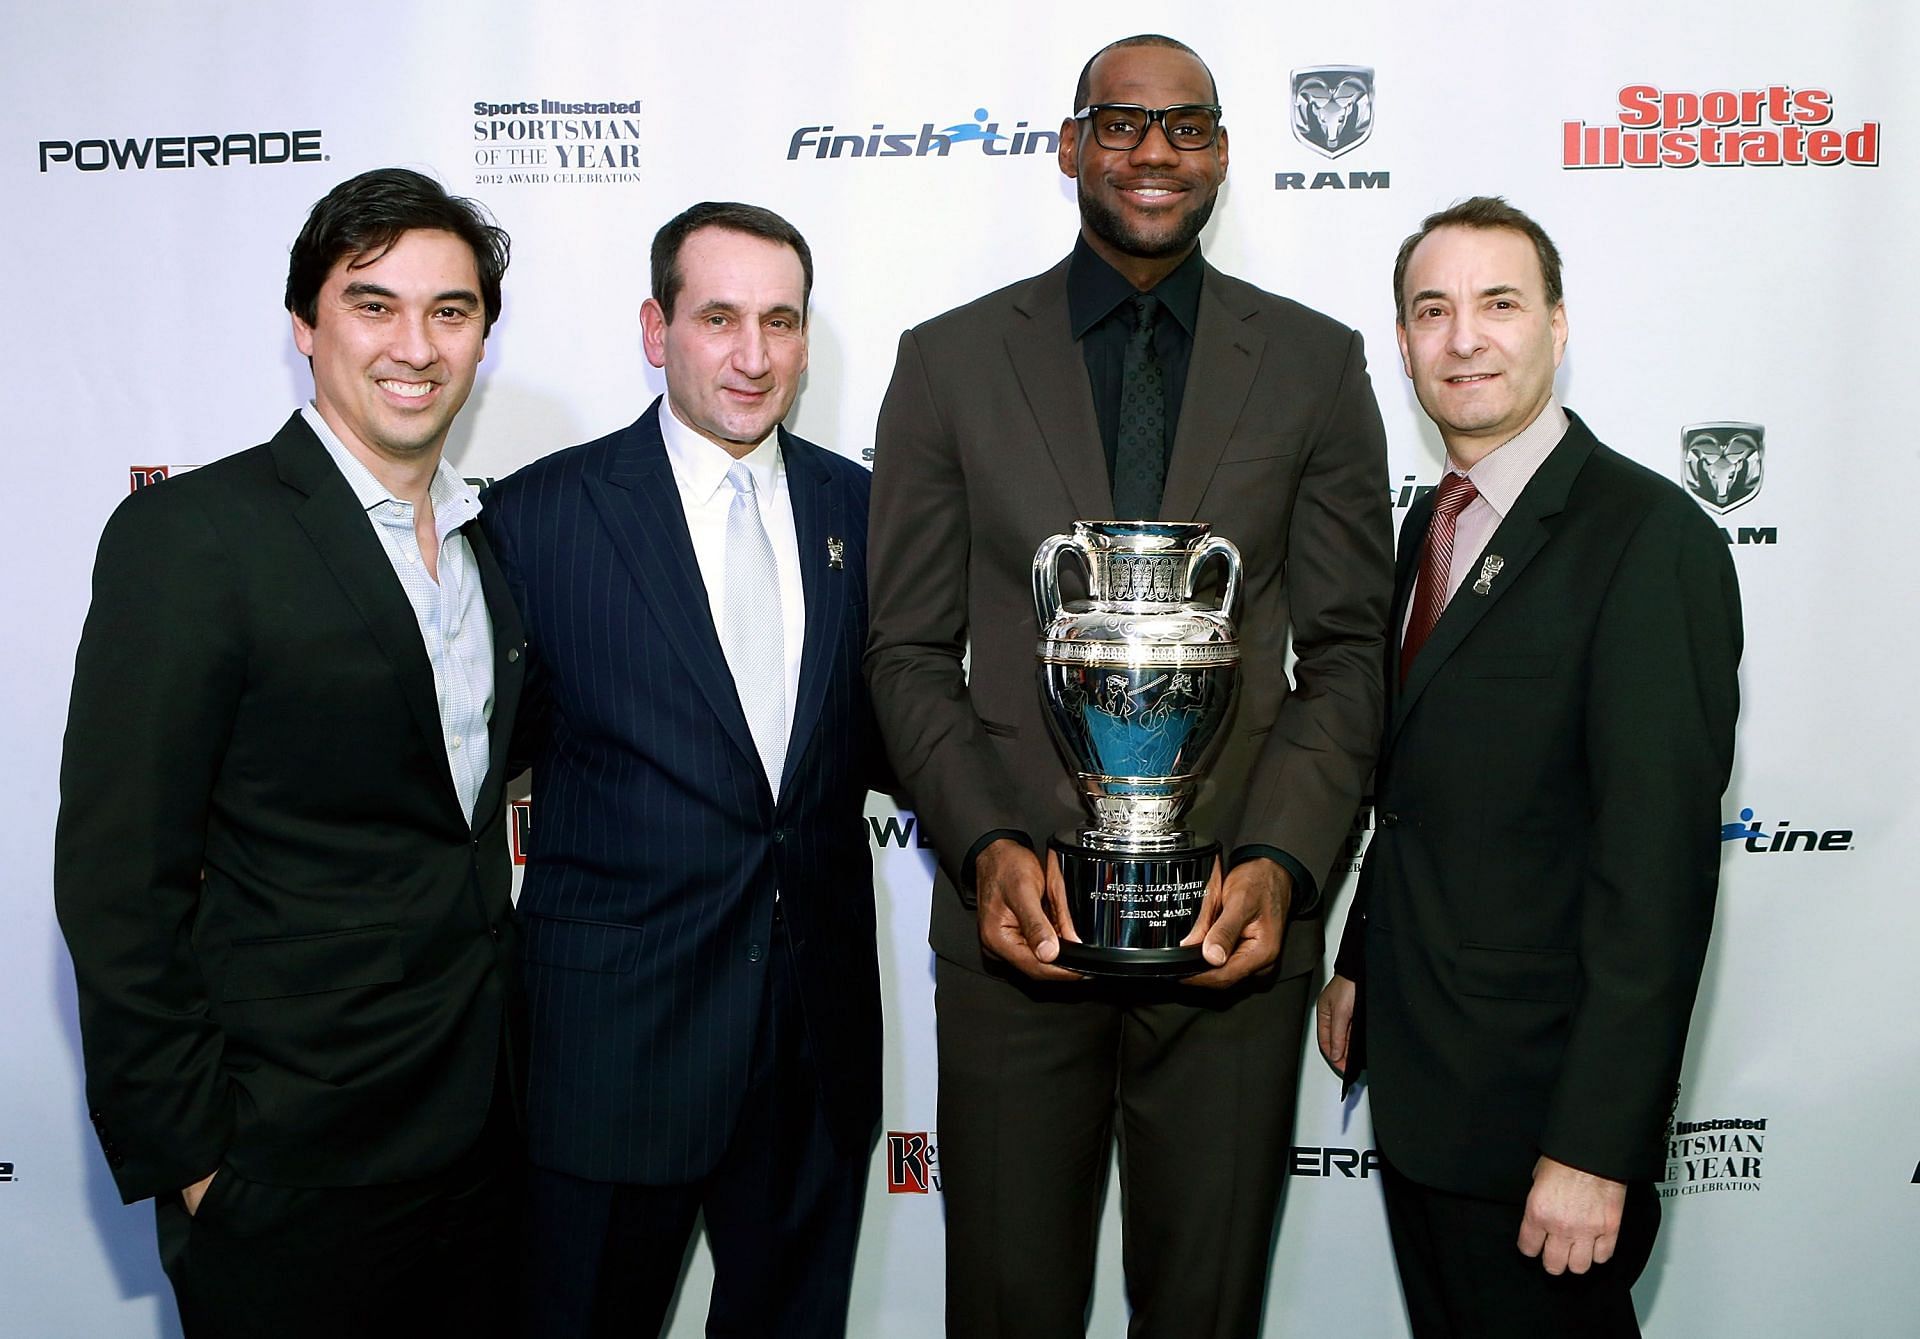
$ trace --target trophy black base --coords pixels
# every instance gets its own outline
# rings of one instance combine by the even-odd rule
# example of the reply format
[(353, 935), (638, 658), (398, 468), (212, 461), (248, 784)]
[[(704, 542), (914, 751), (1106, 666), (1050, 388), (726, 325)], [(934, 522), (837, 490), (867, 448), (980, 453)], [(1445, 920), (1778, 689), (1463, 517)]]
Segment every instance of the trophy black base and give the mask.
[(1093, 975), (1140, 978), (1180, 978), (1208, 969), (1199, 945), (1181, 946), (1197, 919), (1220, 847), (1216, 841), (1172, 852), (1133, 854), (1088, 846), (1064, 836), (1054, 836), (1048, 846), (1060, 859), (1069, 914), (1081, 943), (1061, 939), (1057, 965)]

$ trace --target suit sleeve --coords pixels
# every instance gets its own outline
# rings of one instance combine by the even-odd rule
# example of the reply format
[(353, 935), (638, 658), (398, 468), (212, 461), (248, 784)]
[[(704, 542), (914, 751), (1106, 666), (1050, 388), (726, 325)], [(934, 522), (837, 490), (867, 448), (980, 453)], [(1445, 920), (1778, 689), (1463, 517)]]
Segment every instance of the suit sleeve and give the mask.
[(208, 1015), (207, 985), (191, 943), (201, 892), (207, 818), (246, 677), (246, 618), (232, 578), (241, 557), (225, 551), (206, 515), (168, 484), (136, 494), (121, 505), (103, 534), (94, 573), (92, 602), (78, 650), (62, 763), (54, 861), (55, 909), (74, 961), (89, 1111), (125, 1202), (174, 1192), (213, 1172), (230, 1140), (233, 1119), (220, 1030)]
[[(1292, 643), (1296, 658), (1293, 689), (1284, 702), (1252, 774), (1245, 819), (1237, 843), (1273, 846), (1293, 856), (1314, 877), (1316, 898), (1346, 840), (1379, 744), (1383, 707), (1382, 659), (1392, 568), (1385, 437), (1358, 333), (1351, 333), (1339, 382), (1332, 390), (1327, 413), (1309, 444), (1287, 540), (1287, 575)], [(1312, 914), (1312, 905), (1294, 915)]]
[(869, 534), (870, 623), (866, 667), (874, 708), (896, 775), (926, 830), (934, 834), (940, 860), (957, 887), (970, 887), (970, 872), (960, 868), (970, 843), (996, 829), (1024, 830), (1012, 786), (971, 705), (963, 665), (968, 639), (967, 597), (971, 537), (966, 483), (954, 434), (943, 422), (914, 333), (902, 335), (896, 367), (878, 419)]
[(1582, 1170), (1623, 1181), (1659, 1176), (1659, 1136), (1672, 1104), (1714, 911), (1720, 865), (1719, 802), (1731, 773), (1742, 631), (1736, 578), (1724, 542), (1714, 527), (1690, 507), (1654, 513), (1639, 526), (1611, 580), (1592, 643), (1586, 737), (1593, 817), (1582, 896), (1580, 950), (1582, 989), (1560, 1065), (1541, 1145), (1543, 1153)]

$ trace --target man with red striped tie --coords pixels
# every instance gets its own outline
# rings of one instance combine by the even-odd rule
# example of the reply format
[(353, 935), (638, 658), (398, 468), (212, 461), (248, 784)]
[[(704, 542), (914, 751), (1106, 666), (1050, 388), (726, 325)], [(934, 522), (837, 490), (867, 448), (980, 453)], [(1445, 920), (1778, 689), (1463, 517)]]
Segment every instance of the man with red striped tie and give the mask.
[(1375, 781), (1375, 830), (1333, 976), (1317, 1006), (1320, 1049), (1350, 1085), (1365, 1069), (1395, 1255), (1415, 1337), (1638, 1336), (1630, 1289), (1647, 1260), (1659, 1219), (1654, 1187), (1718, 889), (1718, 803), (1731, 767), (1742, 629), (1735, 574), (1720, 533), (1678, 487), (1603, 446), (1553, 393), (1568, 331), (1557, 249), (1537, 223), (1500, 199), (1477, 197), (1430, 216), (1400, 249), (1394, 280), (1402, 364), (1447, 447), (1447, 474), (1403, 525), (1390, 627), (1386, 729)]

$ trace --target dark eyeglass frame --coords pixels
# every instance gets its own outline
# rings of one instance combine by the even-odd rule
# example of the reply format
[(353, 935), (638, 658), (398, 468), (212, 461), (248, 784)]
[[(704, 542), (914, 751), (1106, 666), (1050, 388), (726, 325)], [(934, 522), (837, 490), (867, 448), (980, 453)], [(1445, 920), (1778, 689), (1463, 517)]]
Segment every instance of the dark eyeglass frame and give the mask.
[[(1138, 147), (1148, 137), (1157, 122), (1168, 143), (1178, 151), (1195, 152), (1212, 147), (1224, 127), (1222, 107), (1218, 104), (1196, 103), (1175, 104), (1156, 109), (1137, 104), (1112, 103), (1108, 104), (1092, 104), (1076, 112), (1072, 120), (1086, 120), (1099, 146), (1110, 151), (1127, 151)], [(1188, 143), (1179, 141), (1169, 132), (1165, 118), (1172, 113), (1202, 111), (1211, 113), (1213, 117), (1213, 131), (1203, 143)], [(1104, 135), (1096, 114), (1117, 111), (1139, 113), (1147, 118), (1137, 138), (1125, 143), (1111, 143)]]

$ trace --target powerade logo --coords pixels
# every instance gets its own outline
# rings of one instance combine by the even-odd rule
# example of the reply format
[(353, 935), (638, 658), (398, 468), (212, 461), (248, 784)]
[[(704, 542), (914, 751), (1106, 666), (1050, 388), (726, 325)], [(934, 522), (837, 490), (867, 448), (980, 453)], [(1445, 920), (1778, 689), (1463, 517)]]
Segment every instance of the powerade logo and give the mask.
[(1060, 140), (1056, 130), (1030, 128), (1027, 120), (1016, 121), (1011, 131), (1004, 131), (985, 107), (976, 108), (971, 120), (940, 127), (930, 120), (911, 130), (892, 129), (884, 123), (874, 123), (863, 133), (845, 133), (830, 124), (800, 126), (791, 133), (786, 157), (789, 162), (804, 156), (817, 160), (855, 158), (949, 157), (958, 148), (964, 155), (977, 147), (979, 153), (992, 158), (1055, 155)]
[(1577, 120), (1563, 121), (1563, 169), (1735, 167), (1879, 166), (1879, 121), (1864, 121), (1847, 131), (1832, 127), (1834, 95), (1825, 88), (1794, 89), (1777, 83), (1763, 88), (1692, 91), (1664, 90), (1653, 84), (1631, 84), (1619, 90), (1617, 124), (1593, 125)]
[(44, 140), (38, 143), (39, 170), (43, 175), (57, 167), (89, 172), (303, 163), (328, 161), (322, 147), (320, 130), (262, 131), (112, 139)]
[(889, 1194), (925, 1194), (942, 1192), (935, 1133), (930, 1131), (889, 1132), (886, 1138), (887, 1190)]
[(1739, 810), (1739, 821), (1724, 823), (1721, 832), (1722, 843), (1738, 843), (1741, 850), (1756, 854), (1804, 852), (1811, 854), (1842, 852), (1854, 849), (1854, 831), (1850, 829), (1815, 830), (1793, 828), (1790, 820), (1778, 820), (1769, 832), (1750, 807)]
[(889, 847), (901, 848), (932, 849), (932, 844), (918, 828), (916, 815), (904, 812), (883, 817), (866, 816), (871, 845), (883, 849)]
[(16, 1181), (15, 1164), (11, 1162), (0, 1162), (0, 1183), (11, 1183)]
[(1381, 1163), (1377, 1150), (1324, 1146), (1291, 1146), (1289, 1170), (1295, 1177), (1336, 1178), (1366, 1180), (1379, 1170)]

